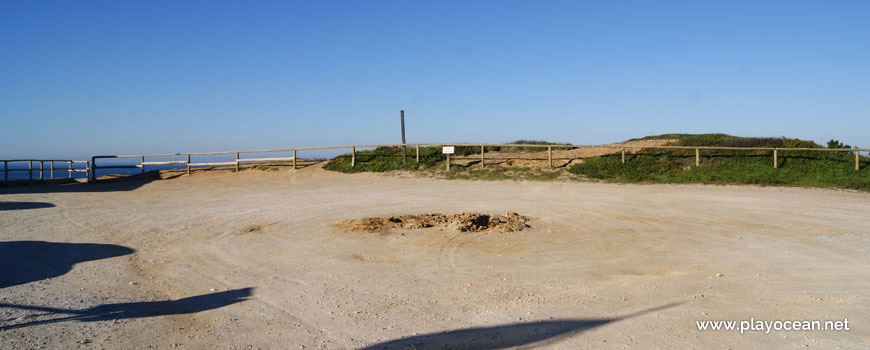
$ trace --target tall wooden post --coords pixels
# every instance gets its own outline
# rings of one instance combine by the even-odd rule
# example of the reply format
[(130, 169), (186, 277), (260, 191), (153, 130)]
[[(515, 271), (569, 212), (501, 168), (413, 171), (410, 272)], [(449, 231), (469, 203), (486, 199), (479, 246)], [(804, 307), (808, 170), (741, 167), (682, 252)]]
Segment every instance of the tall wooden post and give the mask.
[(73, 165), (72, 161), (68, 161), (68, 178), (72, 179), (73, 177)]
[(356, 146), (352, 147), (352, 152), (351, 167), (355, 167), (355, 147)]
[(622, 148), (621, 153), (621, 160), (624, 165), (625, 162), (625, 148)]
[(96, 179), (96, 174), (97, 168), (96, 161), (96, 157), (92, 157), (90, 163), (86, 165), (89, 170), (89, 179), (95, 181)]
[(44, 175), (43, 171), (44, 165), (44, 161), (38, 161), (40, 162), (39, 175), (39, 181), (43, 181), (44, 179)]
[(481, 156), (481, 166), (484, 167), (485, 167), (485, 150), (484, 145), (482, 145), (480, 146)]
[(416, 163), (419, 164), (420, 160), (420, 146), (418, 143), (416, 146)]
[(699, 166), (700, 164), (700, 159), (699, 150), (697, 147), (695, 150), (695, 166)]
[(860, 170), (860, 153), (858, 149), (856, 147), (855, 154), (855, 170)]
[(405, 133), (404, 112), (404, 110), (400, 110), (401, 127), (402, 139), (402, 157), (403, 165), (407, 164), (406, 163), (406, 149), (405, 142), (406, 144)]
[(778, 151), (775, 147), (774, 149), (773, 156), (773, 163), (774, 168), (778, 168)]
[(293, 161), (292, 165), (294, 170), (297, 169), (297, 151), (295, 148), (293, 151)]
[(235, 172), (239, 172), (240, 170), (239, 156), (240, 156), (239, 152), (236, 152), (235, 155)]
[(140, 159), (141, 170), (141, 174), (144, 175), (145, 173), (145, 156), (141, 156)]
[(450, 172), (450, 155), (448, 152), (446, 155), (446, 171)]
[(552, 169), (552, 146), (548, 146), (548, 166), (551, 171)]
[(187, 164), (186, 162), (187, 168), (187, 175), (190, 175), (191, 171), (190, 165), (191, 159), (191, 155), (189, 154), (187, 154)]
[(54, 178), (54, 160), (51, 160), (50, 163), (50, 179), (53, 180)]

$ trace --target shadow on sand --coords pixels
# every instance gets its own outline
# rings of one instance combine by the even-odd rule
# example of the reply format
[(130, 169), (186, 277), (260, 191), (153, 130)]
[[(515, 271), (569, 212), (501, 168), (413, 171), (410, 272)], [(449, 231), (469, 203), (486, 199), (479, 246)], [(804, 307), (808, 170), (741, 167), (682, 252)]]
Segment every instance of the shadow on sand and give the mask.
[[(186, 170), (181, 168), (173, 169), (151, 170), (143, 174), (125, 175), (112, 174), (108, 175), (102, 175), (95, 181), (83, 183), (70, 179), (63, 179), (39, 181), (20, 180), (10, 181), (0, 181), (0, 194), (37, 193), (66, 193), (89, 192), (107, 192), (130, 191), (137, 189), (153, 181), (174, 179), (186, 175)], [(291, 169), (291, 164), (257, 163), (246, 163), (241, 166), (241, 171), (246, 171), (258, 169), (267, 170), (274, 170), (278, 169), (287, 170)], [(192, 173), (216, 172), (234, 172), (234, 167), (198, 167), (191, 169)], [(300, 159), (297, 163), (297, 168), (301, 169), (322, 163), (324, 159)]]
[(70, 271), (75, 264), (82, 262), (102, 259), (126, 255), (135, 252), (132, 248), (122, 246), (106, 244), (74, 243), (65, 243), (38, 241), (8, 241), (0, 243), (0, 288), (4, 288), (63, 275)]
[(43, 202), (0, 202), (0, 211), (17, 210), (22, 210), (35, 209), (55, 207), (55, 205), (51, 203)]
[(44, 320), (37, 320), (0, 327), (3, 330), (53, 323), (69, 321), (90, 322), (152, 317), (169, 315), (188, 314), (215, 309), (247, 300), (252, 294), (253, 287), (238, 289), (189, 297), (176, 300), (106, 304), (84, 309), (68, 309), (0, 303), (0, 308), (10, 308), (37, 311), (54, 315), (64, 314), (69, 316), (52, 318)]
[(150, 172), (143, 175), (136, 175), (120, 177), (107, 177), (96, 182), (82, 183), (75, 181), (70, 181), (63, 183), (59, 181), (55, 182), (44, 182), (46, 183), (22, 181), (0, 182), (0, 194), (37, 193), (67, 193), (90, 192), (105, 192), (132, 191), (153, 181), (161, 179), (156, 172)]
[(672, 303), (658, 307), (615, 318), (591, 319), (571, 319), (553, 320), (508, 324), (495, 326), (470, 328), (412, 336), (370, 345), (359, 350), (402, 350), (406, 349), (429, 350), (455, 349), (474, 350), (490, 350), (503, 349), (521, 346), (529, 346), (524, 348), (529, 348), (550, 345), (587, 330), (613, 322), (677, 306), (682, 303)]

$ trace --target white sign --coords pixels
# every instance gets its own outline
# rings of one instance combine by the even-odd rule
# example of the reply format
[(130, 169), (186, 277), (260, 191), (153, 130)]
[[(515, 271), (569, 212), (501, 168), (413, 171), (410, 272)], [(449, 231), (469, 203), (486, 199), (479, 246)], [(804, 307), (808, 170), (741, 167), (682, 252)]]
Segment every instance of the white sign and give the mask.
[(442, 153), (445, 154), (454, 154), (454, 146), (444, 146), (442, 149)]

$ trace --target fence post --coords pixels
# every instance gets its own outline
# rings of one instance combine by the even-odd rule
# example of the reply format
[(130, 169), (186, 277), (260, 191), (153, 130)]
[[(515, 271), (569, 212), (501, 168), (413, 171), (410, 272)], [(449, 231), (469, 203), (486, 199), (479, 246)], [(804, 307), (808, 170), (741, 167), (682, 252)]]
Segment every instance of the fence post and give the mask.
[(552, 146), (548, 146), (548, 164), (549, 170), (552, 170)]
[(4, 181), (8, 181), (8, 161), (4, 161)]
[(351, 167), (355, 167), (355, 146), (352, 147), (352, 152)]
[(621, 155), (621, 160), (624, 165), (625, 162), (625, 148), (622, 148)]
[(140, 161), (141, 170), (141, 174), (144, 175), (145, 173), (145, 156), (141, 156)]
[(420, 146), (418, 143), (416, 146), (416, 162), (419, 166), (420, 158)]
[(855, 155), (855, 171), (860, 170), (860, 153), (859, 148), (858, 150), (856, 146)]
[(187, 154), (187, 164), (186, 162), (187, 168), (187, 175), (190, 175), (191, 171), (190, 165), (191, 159), (191, 155), (189, 154)]
[(51, 160), (50, 163), (50, 179), (53, 180), (54, 178), (54, 160)]
[(776, 148), (774, 148), (773, 156), (773, 160), (774, 164), (773, 165), (775, 169), (778, 168), (778, 149)]
[(32, 169), (33, 161), (31, 160), (29, 161), (28, 172), (28, 180), (31, 181), (32, 181)]
[(73, 165), (72, 161), (68, 161), (68, 176), (71, 180), (73, 177)]
[(96, 161), (96, 157), (92, 157), (90, 162), (88, 165), (87, 163), (89, 170), (90, 168), (89, 179), (96, 181), (96, 171), (98, 167), (97, 168)]
[(450, 154), (448, 153), (444, 155), (446, 155), (446, 169), (449, 173), (450, 169)]
[(482, 145), (480, 146), (481, 154), (481, 166), (484, 167), (485, 167), (485, 150), (484, 145)]
[(403, 165), (406, 165), (406, 146), (405, 131), (404, 114), (404, 110), (400, 110), (401, 127), (402, 139), (402, 157)]
[(697, 147), (695, 150), (695, 166), (699, 166), (700, 164), (700, 159), (699, 150)]
[(297, 169), (297, 151), (295, 148), (293, 151), (293, 161), (292, 165), (294, 170)]
[[(236, 152), (235, 155), (235, 172), (239, 172), (240, 171), (239, 156), (239, 152)], [(295, 160), (294, 161), (295, 163)]]
[(39, 171), (40, 171), (39, 181), (43, 181), (44, 179), (44, 174), (43, 170), (44, 166), (44, 161), (39, 161), (40, 163), (40, 167)]

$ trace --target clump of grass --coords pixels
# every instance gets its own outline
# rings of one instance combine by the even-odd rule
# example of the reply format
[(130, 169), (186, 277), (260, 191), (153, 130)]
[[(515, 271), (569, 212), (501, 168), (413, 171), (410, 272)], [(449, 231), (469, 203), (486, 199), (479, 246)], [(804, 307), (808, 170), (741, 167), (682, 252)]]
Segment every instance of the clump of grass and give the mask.
[(280, 170), (276, 167), (265, 165), (256, 165), (254, 168), (254, 169), (264, 171), (277, 171)]

